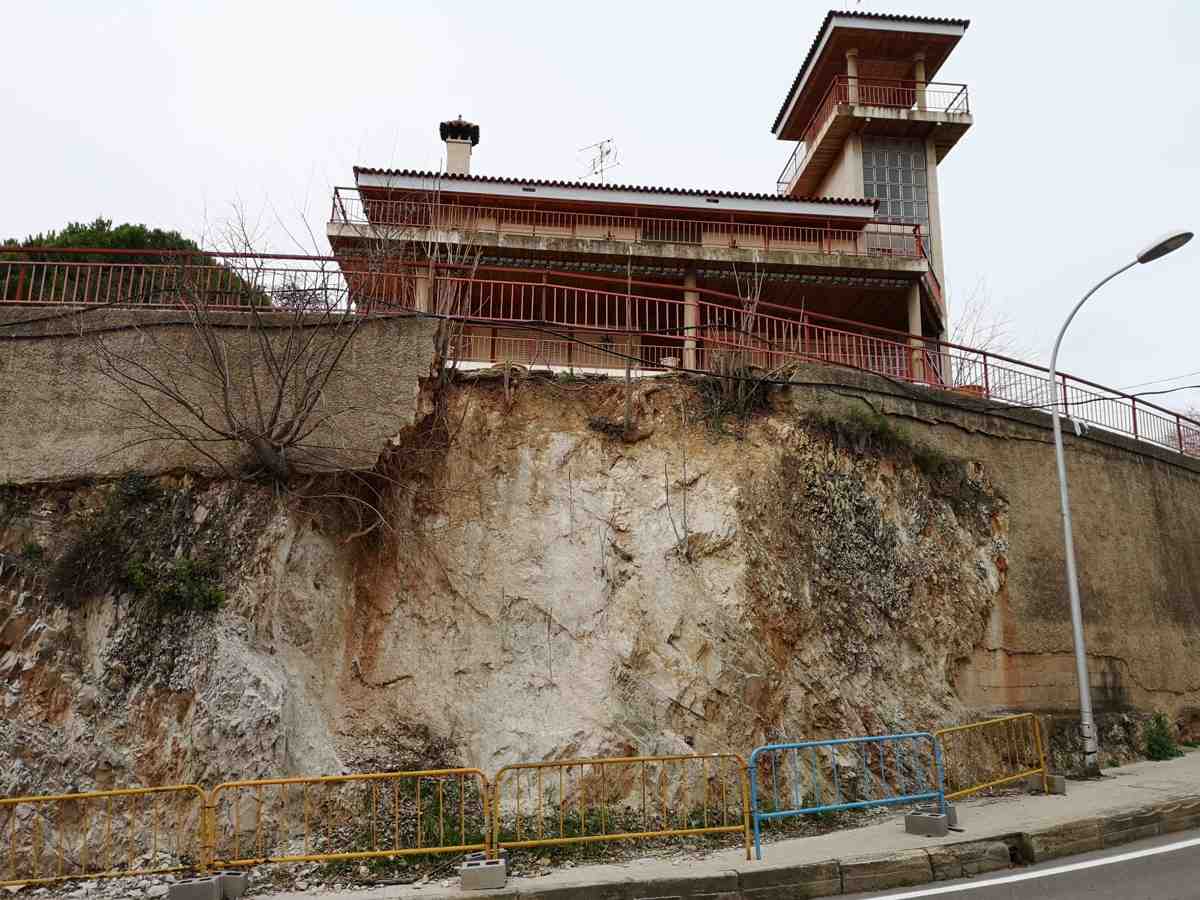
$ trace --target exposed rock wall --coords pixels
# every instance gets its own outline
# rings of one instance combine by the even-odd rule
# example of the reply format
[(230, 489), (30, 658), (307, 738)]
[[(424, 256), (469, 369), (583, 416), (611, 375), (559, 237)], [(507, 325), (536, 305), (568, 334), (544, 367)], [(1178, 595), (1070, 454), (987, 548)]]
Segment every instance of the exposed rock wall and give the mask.
[[(660, 380), (638, 386), (636, 440), (628, 443), (588, 424), (623, 408), (622, 386), (567, 381), (467, 383), (451, 390), (444, 416), (452, 438), (447, 448), (414, 449), (396, 489), (390, 529), (373, 539), (346, 542), (346, 531), (263, 488), (170, 480), (183, 506), (180, 546), (228, 545), (223, 609), (147, 618), (127, 591), (96, 595), (71, 608), (54, 598), (45, 573), (112, 486), (9, 489), (0, 518), (0, 549), (8, 561), (0, 600), (1, 792), (129, 782), (216, 781), (227, 777), (462, 762), (490, 769), (518, 759), (637, 752), (745, 750), (766, 736), (809, 737), (926, 727), (998, 707), (1070, 708), (1073, 686), (1060, 662), (1071, 650), (1057, 540), (1057, 507), (1047, 432), (1036, 414), (996, 416), (969, 402), (814, 369), (809, 381), (773, 395), (770, 413), (713, 427), (688, 383)], [(1111, 441), (1072, 440), (1077, 524), (1097, 687), (1120, 685), (1105, 701), (1186, 715), (1198, 698), (1196, 540), (1200, 478), (1192, 467)]]

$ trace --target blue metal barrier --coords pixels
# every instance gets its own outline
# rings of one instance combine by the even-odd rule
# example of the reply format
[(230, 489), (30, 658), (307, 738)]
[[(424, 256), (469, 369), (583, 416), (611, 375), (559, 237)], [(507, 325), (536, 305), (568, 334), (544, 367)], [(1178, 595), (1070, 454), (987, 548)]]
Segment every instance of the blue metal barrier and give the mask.
[[(766, 745), (754, 749), (749, 760), (752, 822), (756, 857), (761, 860), (760, 826), (763, 821), (816, 813), (937, 800), (939, 811), (944, 811), (944, 779), (940, 745), (932, 733), (913, 733)], [(759, 780), (764, 777), (769, 796), (760, 796)]]

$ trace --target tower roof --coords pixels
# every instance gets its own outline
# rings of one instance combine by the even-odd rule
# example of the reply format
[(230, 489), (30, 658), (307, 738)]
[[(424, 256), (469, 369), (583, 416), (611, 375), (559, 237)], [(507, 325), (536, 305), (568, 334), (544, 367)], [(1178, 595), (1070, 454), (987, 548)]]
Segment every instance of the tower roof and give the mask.
[(862, 58), (899, 59), (920, 52), (925, 53), (926, 79), (931, 80), (968, 27), (970, 20), (831, 10), (827, 14), (785, 98), (771, 129), (778, 138), (795, 139), (799, 137), (835, 76), (845, 72), (845, 50), (858, 49)]

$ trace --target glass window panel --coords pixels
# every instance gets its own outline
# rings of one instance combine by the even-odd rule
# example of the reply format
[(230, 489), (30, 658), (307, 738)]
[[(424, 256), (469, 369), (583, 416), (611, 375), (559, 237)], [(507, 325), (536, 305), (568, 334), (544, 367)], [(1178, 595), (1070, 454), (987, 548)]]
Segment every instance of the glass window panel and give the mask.
[(900, 171), (900, 183), (908, 185), (912, 184), (913, 180), (913, 171), (905, 169)]
[(899, 183), (900, 177), (899, 175), (900, 171), (898, 168), (890, 168), (888, 171), (888, 182), (895, 184)]
[(916, 204), (917, 216), (919, 220), (925, 223), (928, 223), (928, 203), (922, 202), (917, 202)]
[(894, 200), (896, 199), (900, 199), (900, 185), (890, 185), (888, 189), (890, 198)]
[(914, 191), (913, 195), (915, 200), (922, 201), (927, 200), (927, 188), (919, 186), (913, 189)]
[(918, 169), (913, 172), (914, 179), (914, 183), (918, 185), (926, 185), (926, 173), (924, 169)]
[(913, 191), (912, 187), (908, 186), (901, 186), (901, 198), (905, 200), (913, 200)]
[(913, 203), (909, 202), (905, 202), (903, 205), (903, 216), (907, 219), (911, 219), (914, 215)]

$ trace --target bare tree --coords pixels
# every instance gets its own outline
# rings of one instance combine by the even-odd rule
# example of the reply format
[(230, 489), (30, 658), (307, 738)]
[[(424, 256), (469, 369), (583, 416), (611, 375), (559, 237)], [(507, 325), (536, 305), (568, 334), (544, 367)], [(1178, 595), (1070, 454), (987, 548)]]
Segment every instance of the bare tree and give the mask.
[(998, 354), (1014, 356), (1023, 353), (1023, 347), (1017, 337), (1012, 319), (996, 309), (985, 281), (981, 278), (970, 292), (958, 302), (952, 302), (953, 313), (949, 339), (950, 343)]
[[(348, 447), (328, 438), (334, 422), (359, 408), (356, 401), (329, 402), (328, 390), (356, 336), (370, 317), (351, 311), (345, 280), (335, 264), (321, 263), (302, 269), (275, 269), (258, 258), (249, 264), (177, 262), (161, 279), (152, 302), (172, 304), (179, 314), (162, 321), (133, 321), (124, 332), (100, 330), (90, 336), (99, 372), (118, 388), (117, 399), (107, 402), (137, 436), (125, 446), (150, 442), (185, 443), (227, 475), (264, 472), (283, 482), (300, 469), (328, 472), (346, 467)], [(244, 458), (228, 453), (228, 445), (243, 447)], [(185, 337), (169, 325), (188, 325)]]

